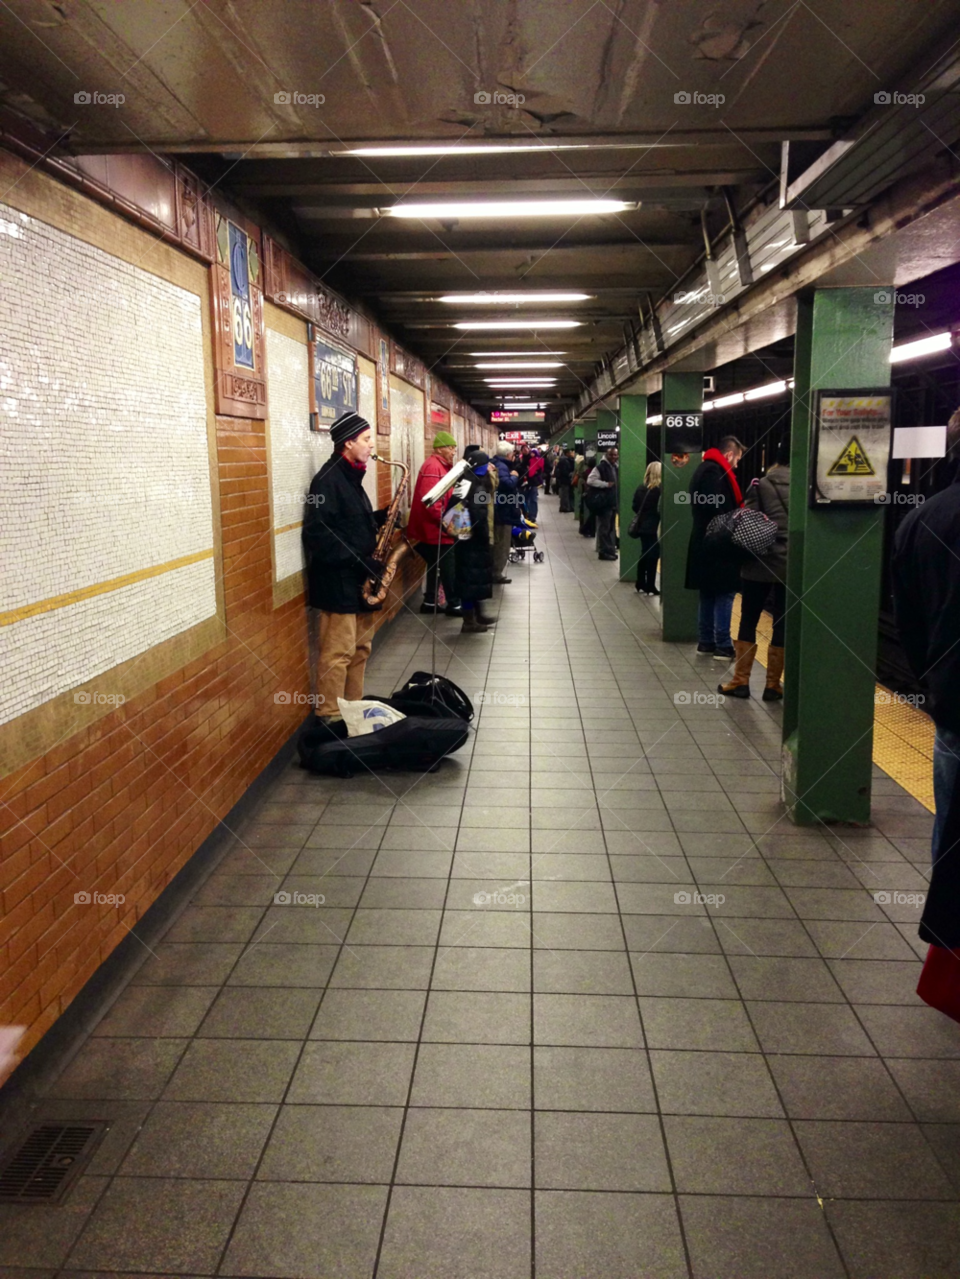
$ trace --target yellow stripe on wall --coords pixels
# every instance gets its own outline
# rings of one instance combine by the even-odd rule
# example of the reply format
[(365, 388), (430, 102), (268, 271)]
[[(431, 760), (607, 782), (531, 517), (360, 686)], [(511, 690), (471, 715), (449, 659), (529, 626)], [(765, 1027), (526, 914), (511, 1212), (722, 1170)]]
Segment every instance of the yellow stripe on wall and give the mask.
[(274, 529), (274, 535), (278, 536), (285, 533), (302, 527), (303, 521), (302, 520), (277, 528)]
[(212, 548), (175, 559), (164, 564), (143, 569), (40, 601), (0, 614), (0, 626), (7, 626), (30, 617), (56, 610), (99, 595), (105, 594), (168, 572), (213, 558), (215, 552)]

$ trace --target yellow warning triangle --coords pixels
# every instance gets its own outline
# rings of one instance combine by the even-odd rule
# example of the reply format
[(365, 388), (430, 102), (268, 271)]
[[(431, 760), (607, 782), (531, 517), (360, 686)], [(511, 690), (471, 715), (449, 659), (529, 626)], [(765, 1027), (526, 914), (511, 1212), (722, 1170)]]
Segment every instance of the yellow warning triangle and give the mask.
[(876, 473), (865, 452), (858, 438), (854, 434), (837, 459), (827, 472), (828, 476), (860, 475), (873, 477)]

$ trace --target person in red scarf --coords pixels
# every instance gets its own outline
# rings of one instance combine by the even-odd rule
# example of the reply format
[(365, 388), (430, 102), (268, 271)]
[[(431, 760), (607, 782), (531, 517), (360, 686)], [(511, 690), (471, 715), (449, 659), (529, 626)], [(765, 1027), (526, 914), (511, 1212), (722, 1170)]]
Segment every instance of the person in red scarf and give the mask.
[(706, 529), (713, 518), (743, 505), (743, 497), (734, 471), (745, 450), (743, 444), (735, 436), (725, 436), (717, 447), (708, 449), (691, 480), (689, 494), (693, 524), (688, 550), (685, 586), (699, 592), (698, 633), (698, 654), (709, 654), (722, 661), (736, 657), (729, 633), (733, 602), (740, 585), (740, 563), (706, 543)]

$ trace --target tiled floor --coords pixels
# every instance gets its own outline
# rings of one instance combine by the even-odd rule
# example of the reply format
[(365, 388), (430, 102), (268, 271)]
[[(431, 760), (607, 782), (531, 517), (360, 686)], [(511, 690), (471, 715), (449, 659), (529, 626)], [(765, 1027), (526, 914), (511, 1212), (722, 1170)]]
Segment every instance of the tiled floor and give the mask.
[[(790, 826), (778, 801), (779, 709), (756, 700), (719, 706), (691, 699), (714, 691), (722, 666), (660, 641), (655, 607), (603, 565), (547, 498), (540, 540), (547, 562), (515, 566), (493, 635), (460, 637), (457, 622), (441, 620), (437, 662), (479, 702), (474, 742), (434, 775), (324, 781), (291, 768), (53, 1087), (43, 1117), (111, 1119), (109, 1135), (64, 1207), (0, 1210), (0, 1276), (90, 1272), (365, 1279), (521, 1279), (613, 1279), (943, 1279), (960, 1274), (960, 1028), (918, 1003), (917, 907), (873, 895), (923, 891), (930, 816), (878, 772), (873, 830), (818, 831)], [(386, 692), (430, 660), (429, 632), (414, 613), (400, 621), (371, 664), (367, 690)], [(324, 895), (323, 906), (272, 904), (277, 890)]]

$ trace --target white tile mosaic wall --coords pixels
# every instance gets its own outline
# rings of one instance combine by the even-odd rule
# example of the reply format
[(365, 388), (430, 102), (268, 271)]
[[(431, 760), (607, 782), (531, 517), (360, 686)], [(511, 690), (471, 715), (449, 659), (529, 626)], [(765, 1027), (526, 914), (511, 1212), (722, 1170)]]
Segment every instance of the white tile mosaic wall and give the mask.
[(311, 432), (309, 428), (309, 369), (308, 350), (305, 345), (268, 327), (266, 331), (266, 344), (270, 437), (269, 463), (273, 505), (273, 528), (288, 530), (274, 535), (276, 574), (277, 582), (301, 571), (303, 564), (300, 527), (288, 527), (302, 522), (305, 498), (314, 475), (332, 451), (328, 432)]
[[(0, 585), (0, 612), (6, 612), (213, 548), (213, 536), (200, 299), (196, 295), (40, 221), (0, 204), (0, 326), (5, 338), (0, 350), (0, 553), (5, 567)], [(0, 688), (0, 722), (5, 722), (216, 613), (214, 561), (209, 560), (0, 627), (4, 679)]]

